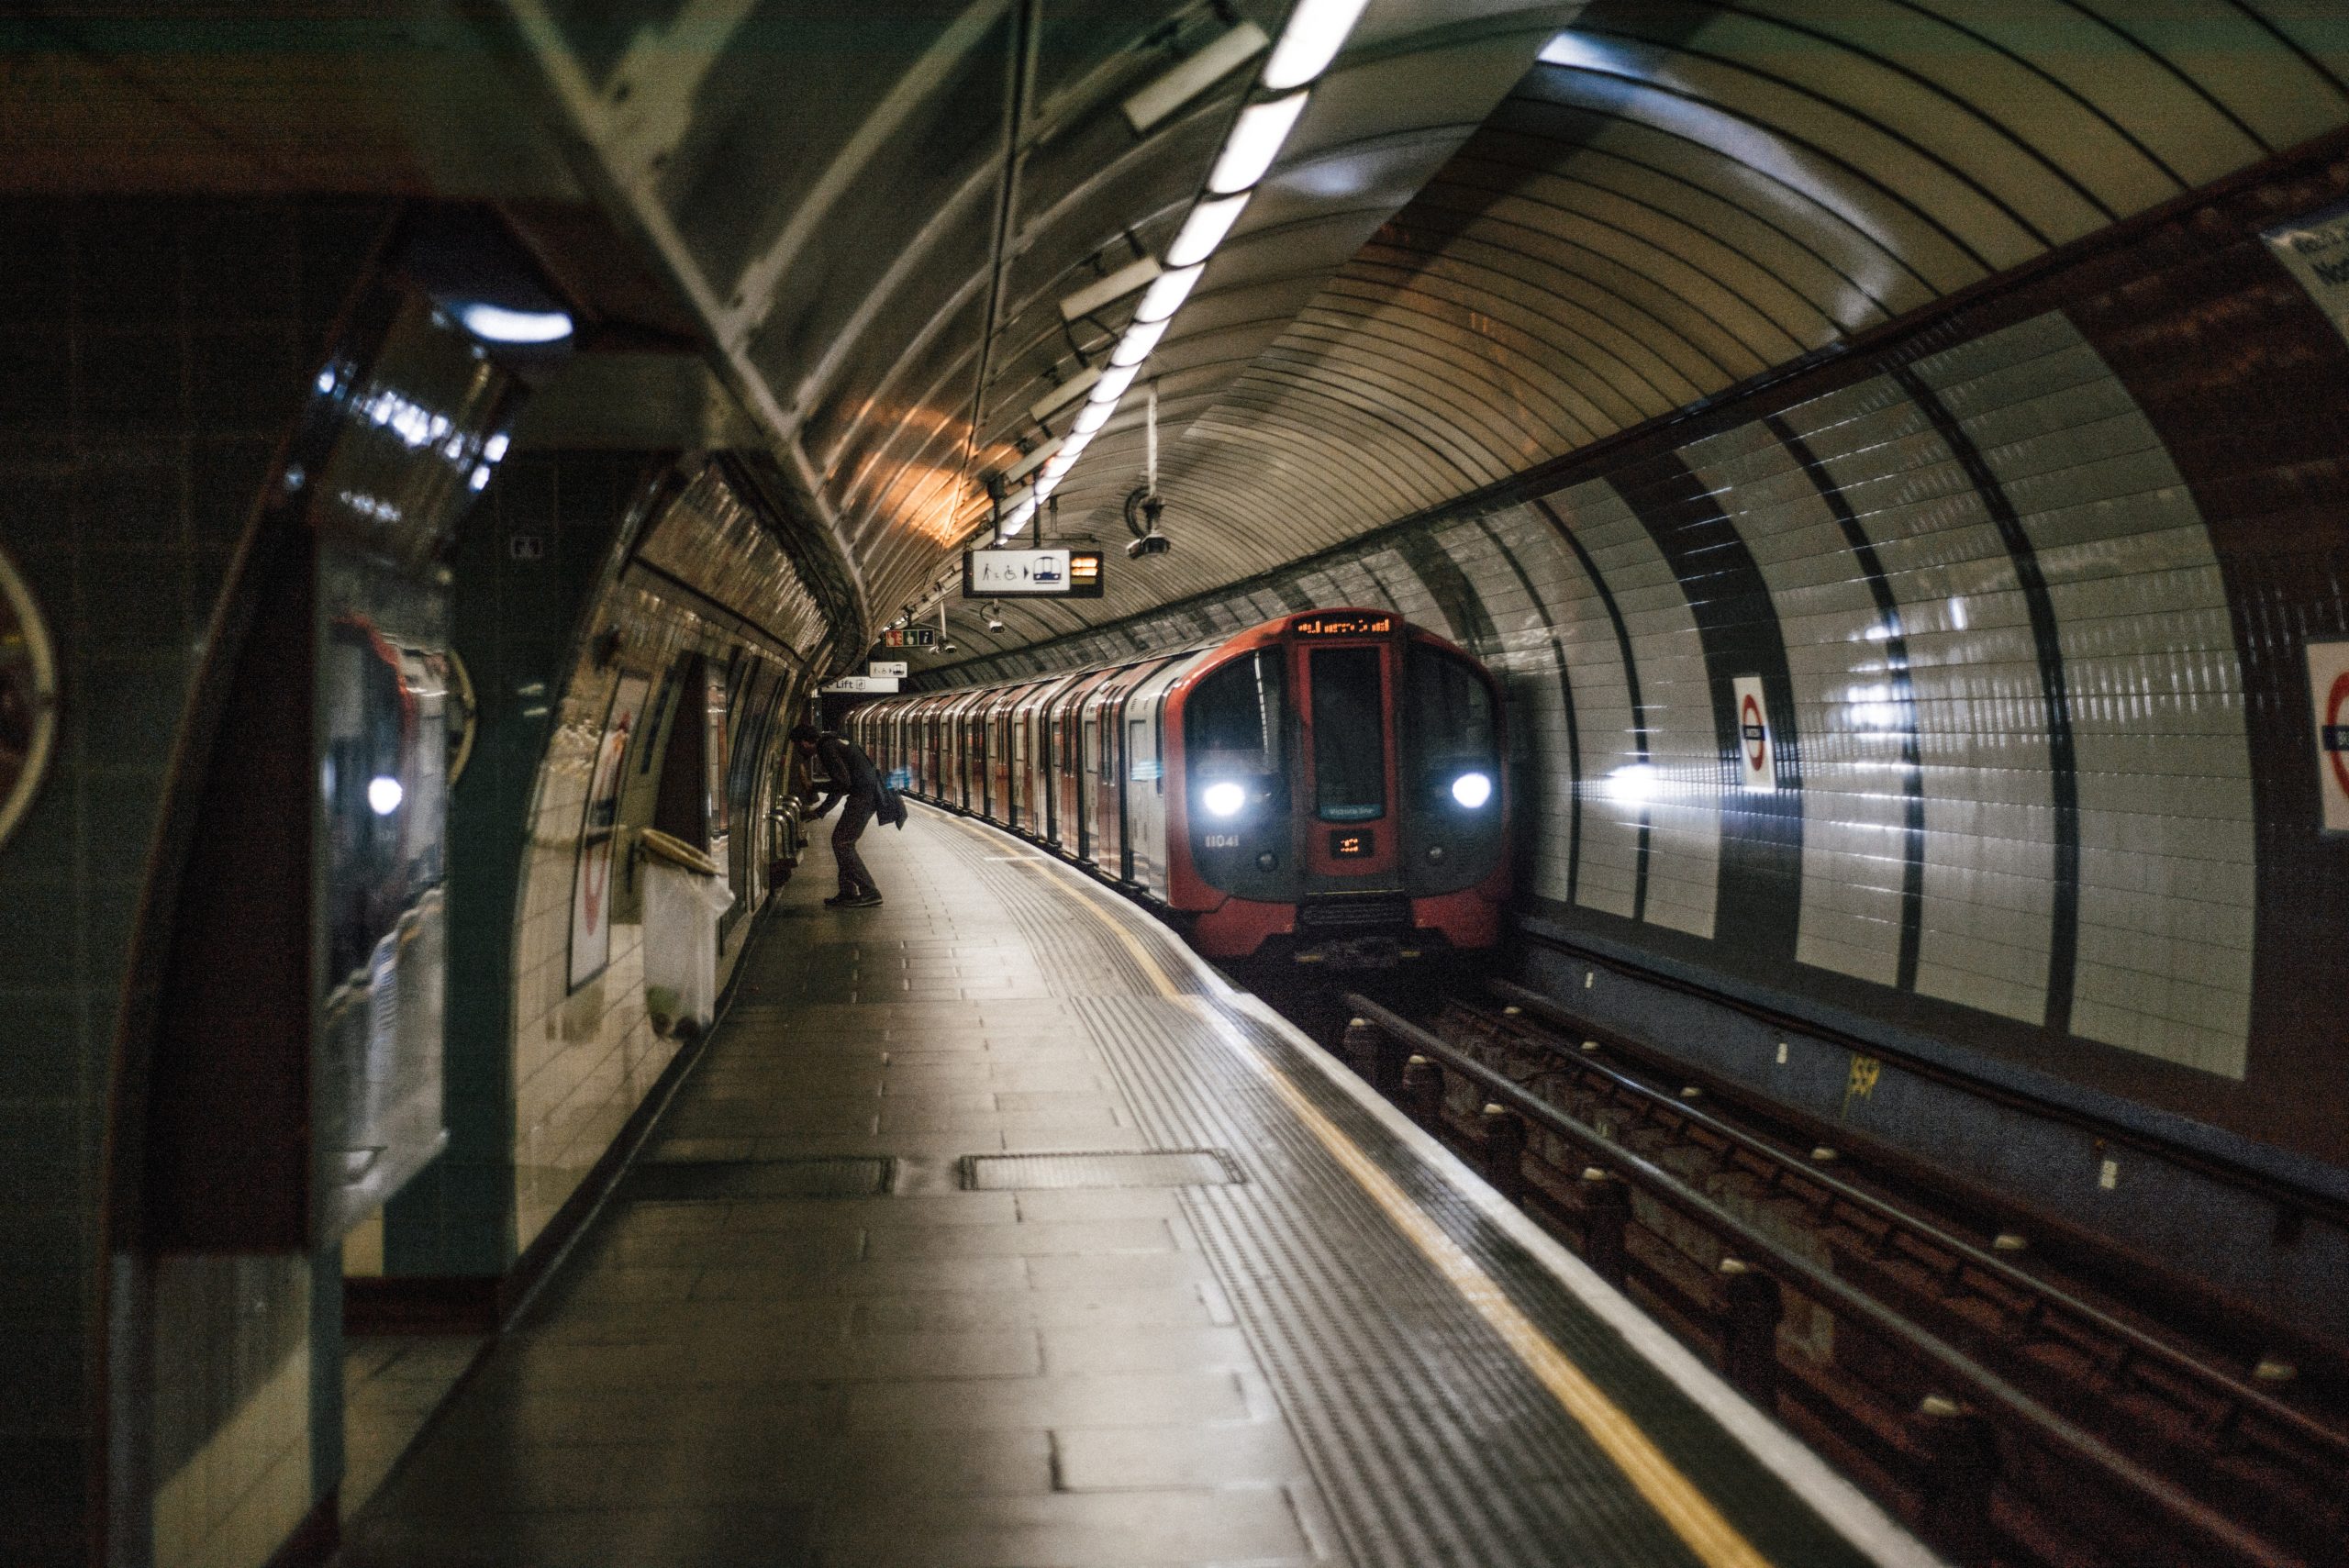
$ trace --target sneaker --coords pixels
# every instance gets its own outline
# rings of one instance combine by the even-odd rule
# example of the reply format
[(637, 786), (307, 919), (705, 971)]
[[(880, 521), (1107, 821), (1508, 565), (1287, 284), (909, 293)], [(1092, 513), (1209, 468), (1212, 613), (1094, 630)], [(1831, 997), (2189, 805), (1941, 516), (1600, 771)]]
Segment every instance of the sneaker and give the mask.
[(836, 908), (852, 906), (858, 903), (860, 895), (851, 893), (841, 893), (823, 900), (824, 906)]
[(879, 906), (885, 902), (880, 893), (874, 892), (863, 895), (845, 901), (842, 906), (859, 908)]

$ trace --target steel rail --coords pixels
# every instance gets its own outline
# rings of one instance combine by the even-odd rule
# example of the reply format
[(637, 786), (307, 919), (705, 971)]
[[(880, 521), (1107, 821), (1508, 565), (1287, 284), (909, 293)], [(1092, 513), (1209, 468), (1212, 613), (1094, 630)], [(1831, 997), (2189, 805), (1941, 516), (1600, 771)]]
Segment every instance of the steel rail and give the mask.
[[(1666, 1109), (1855, 1207), (1948, 1251), (1976, 1269), (2046, 1303), (2121, 1342), (2130, 1351), (2159, 1362), (2176, 1373), (2235, 1401), (2243, 1409), (2283, 1427), (2342, 1461), (2349, 1461), (2349, 1437), (2219, 1368), (2155, 1337), (1925, 1218), (1833, 1176), (1754, 1135), (1601, 1062), (1556, 1048), (1558, 1059)], [(1586, 1025), (1547, 998), (1505, 981), (1488, 982), (1492, 993), (1542, 1020), (1584, 1032)]]
[(1795, 1284), (1816, 1303), (1889, 1340), (1954, 1380), (1969, 1395), (2000, 1412), (2038, 1440), (2060, 1449), (2144, 1500), (2164, 1517), (2258, 1568), (2308, 1568), (2303, 1562), (2214, 1511), (1945, 1342), (1741, 1219), (1661, 1167), (1542, 1099), (1408, 1020), (1351, 992), (1341, 998), (1354, 1015), (1431, 1061), (1459, 1073), (1520, 1115), (1588, 1149), (1614, 1173), (1727, 1239), (1747, 1261), (1764, 1263), (1782, 1283)]

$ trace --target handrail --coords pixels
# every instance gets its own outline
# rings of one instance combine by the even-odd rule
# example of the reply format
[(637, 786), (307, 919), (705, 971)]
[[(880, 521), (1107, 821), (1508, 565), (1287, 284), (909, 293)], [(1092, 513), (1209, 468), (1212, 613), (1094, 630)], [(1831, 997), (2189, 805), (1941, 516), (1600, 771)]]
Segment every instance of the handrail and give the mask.
[[(2034, 1295), (2126, 1344), (2132, 1352), (2151, 1357), (2225, 1394), (2259, 1416), (2287, 1428), (2338, 1457), (2349, 1460), (2349, 1437), (2268, 1394), (2160, 1340), (1926, 1219), (1831, 1175), (1746, 1131), (1602, 1063), (1559, 1052), (1578, 1070), (1599, 1074), (1626, 1090), (1655, 1103), (1854, 1205), (1901, 1226), (1956, 1254), (1977, 1270)], [(1569, 1011), (1521, 987), (1497, 979), (1490, 989), (1514, 1005), (1535, 1007), (1552, 1022), (1583, 1027)]]
[(1350, 993), (1341, 998), (1353, 1013), (1426, 1058), (1462, 1074), (1527, 1118), (1593, 1150), (1637, 1186), (1700, 1220), (1733, 1242), (1741, 1256), (1767, 1263), (1771, 1272), (1825, 1307), (1898, 1343), (2050, 1444), (2066, 1451), (2153, 1505), (2162, 1514), (2260, 1568), (2307, 1568), (2301, 1562), (2236, 1525), (1974, 1361), (1960, 1350), (1905, 1319), (1841, 1279), (1749, 1225), (1661, 1167), (1542, 1099), (1422, 1029), (1366, 998)]

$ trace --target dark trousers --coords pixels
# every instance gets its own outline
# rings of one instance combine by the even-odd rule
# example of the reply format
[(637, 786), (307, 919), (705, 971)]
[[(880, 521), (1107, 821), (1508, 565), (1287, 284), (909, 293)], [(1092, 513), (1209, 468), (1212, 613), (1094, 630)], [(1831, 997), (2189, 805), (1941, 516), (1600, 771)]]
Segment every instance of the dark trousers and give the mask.
[(841, 817), (830, 836), (841, 895), (877, 895), (879, 891), (872, 880), (857, 848), (857, 842), (874, 815), (874, 804), (862, 797), (852, 795), (843, 802)]

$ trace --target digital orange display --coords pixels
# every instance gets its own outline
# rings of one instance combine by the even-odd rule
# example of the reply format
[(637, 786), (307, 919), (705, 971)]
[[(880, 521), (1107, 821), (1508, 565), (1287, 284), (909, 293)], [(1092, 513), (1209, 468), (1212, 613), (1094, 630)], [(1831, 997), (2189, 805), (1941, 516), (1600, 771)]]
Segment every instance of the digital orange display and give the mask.
[(1394, 617), (1386, 615), (1372, 616), (1326, 616), (1315, 617), (1294, 623), (1292, 628), (1296, 635), (1307, 637), (1329, 637), (1378, 635), (1392, 631), (1395, 625)]
[(1373, 829), (1358, 829), (1354, 830), (1332, 829), (1330, 835), (1330, 852), (1335, 858), (1358, 858), (1375, 853), (1375, 835)]

